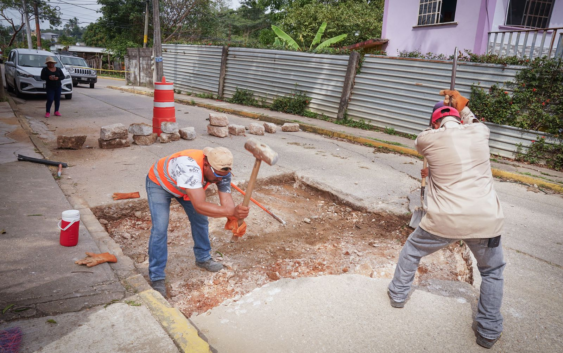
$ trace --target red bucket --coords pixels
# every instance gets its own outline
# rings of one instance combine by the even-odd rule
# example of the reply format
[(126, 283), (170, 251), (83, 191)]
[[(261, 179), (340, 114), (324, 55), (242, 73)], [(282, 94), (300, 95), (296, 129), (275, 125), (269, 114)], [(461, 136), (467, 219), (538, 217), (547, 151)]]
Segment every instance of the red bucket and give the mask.
[(76, 246), (78, 242), (80, 218), (80, 214), (78, 210), (69, 210), (62, 213), (62, 220), (58, 222), (58, 227), (60, 230), (60, 245), (68, 247)]

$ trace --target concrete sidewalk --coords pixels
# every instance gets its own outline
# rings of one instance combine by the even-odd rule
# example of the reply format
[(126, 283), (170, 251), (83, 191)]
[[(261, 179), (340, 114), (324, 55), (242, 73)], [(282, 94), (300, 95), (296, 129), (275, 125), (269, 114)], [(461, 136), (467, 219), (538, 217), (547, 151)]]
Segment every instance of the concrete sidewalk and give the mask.
[(102, 252), (85, 226), (81, 223), (78, 246), (65, 248), (59, 244), (59, 232), (57, 225), (63, 211), (73, 208), (57, 184), (49, 168), (44, 165), (17, 161), (17, 153), (41, 159), (7, 103), (0, 103), (0, 173), (2, 180), (0, 187), (0, 330), (19, 326), (24, 334), (20, 352), (158, 352), (178, 352), (174, 343), (149, 310), (147, 305), (130, 291), (126, 290), (108, 263), (89, 268), (77, 265), (73, 262), (85, 257), (85, 252)]

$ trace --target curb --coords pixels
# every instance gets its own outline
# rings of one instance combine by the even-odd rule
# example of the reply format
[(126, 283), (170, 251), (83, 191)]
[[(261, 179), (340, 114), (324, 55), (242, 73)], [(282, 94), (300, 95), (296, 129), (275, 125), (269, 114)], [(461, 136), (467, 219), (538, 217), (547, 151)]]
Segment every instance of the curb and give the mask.
[(199, 353), (207, 353), (211, 352), (210, 348), (207, 342), (200, 338), (197, 330), (181, 312), (177, 309), (172, 307), (159, 293), (152, 289), (148, 289), (138, 294), (147, 306), (153, 315), (160, 323), (182, 352)]
[[(367, 146), (378, 148), (422, 159), (423, 157), (417, 151), (407, 147), (398, 146), (362, 137), (318, 127), (310, 124), (299, 122), (300, 130), (333, 138), (337, 138)], [(232, 114), (281, 125), (288, 123), (296, 122), (296, 120), (283, 119), (257, 113), (236, 109), (220, 107), (208, 103), (196, 102), (193, 104), (191, 100), (176, 98), (173, 100), (177, 103), (192, 105), (220, 112)], [(563, 186), (540, 179), (528, 176), (518, 174), (494, 168), (490, 168), (494, 177), (510, 180), (525, 184), (535, 185), (549, 189), (555, 192), (563, 194)], [(143, 95), (153, 97), (153, 92), (149, 92), (132, 88), (112, 86), (107, 86), (107, 88), (118, 90), (125, 92)]]
[[(109, 235), (93, 213), (85, 200), (74, 194), (72, 186), (60, 181), (58, 185), (68, 201), (73, 208), (79, 210), (82, 225), (86, 227), (101, 252), (109, 252), (117, 256), (118, 262), (109, 264), (120, 281), (139, 295), (154, 317), (170, 336), (180, 351), (190, 353), (207, 353), (211, 351), (207, 342), (198, 336), (198, 331), (180, 311), (172, 307), (158, 292), (154, 291), (144, 277), (138, 273), (132, 259), (125, 255), (120, 247)], [(25, 117), (20, 114), (12, 97), (8, 95), (9, 104), (20, 124), (35, 146), (46, 159), (50, 159), (52, 154), (45, 144), (35, 136)]]
[(125, 81), (125, 79), (123, 78), (108, 77), (104, 76), (96, 76), (99, 78), (112, 80), (121, 81)]

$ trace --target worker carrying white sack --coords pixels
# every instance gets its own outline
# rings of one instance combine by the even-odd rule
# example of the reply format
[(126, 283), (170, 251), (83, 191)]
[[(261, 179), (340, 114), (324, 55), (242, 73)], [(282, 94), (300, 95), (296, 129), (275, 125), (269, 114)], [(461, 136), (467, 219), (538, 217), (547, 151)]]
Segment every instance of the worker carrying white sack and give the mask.
[(503, 329), (503, 318), (500, 312), (503, 294), (503, 271), (505, 266), (500, 238), (504, 220), (502, 208), (494, 188), (490, 162), (489, 137), (490, 132), (486, 125), (478, 121), (468, 107), (468, 100), (455, 91), (441, 91), (440, 94), (446, 96), (445, 104), (437, 104), (432, 116), (431, 127), (420, 133), (415, 142), (417, 151), (428, 159), (427, 212), (416, 229), (408, 238), (401, 252), (393, 279), (389, 286), (388, 293), (392, 306), (396, 308), (404, 307), (421, 258), (441, 249), (458, 240), (463, 240), (474, 254), (482, 279), (477, 316), (477, 344), (486, 348), (491, 348), (499, 338)]

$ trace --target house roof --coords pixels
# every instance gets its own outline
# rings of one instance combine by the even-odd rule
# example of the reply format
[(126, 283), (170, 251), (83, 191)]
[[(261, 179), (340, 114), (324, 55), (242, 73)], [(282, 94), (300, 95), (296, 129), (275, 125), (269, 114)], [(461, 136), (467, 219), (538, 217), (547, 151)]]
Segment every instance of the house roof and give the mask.
[(364, 49), (369, 48), (380, 45), (385, 44), (390, 40), (387, 39), (375, 38), (369, 40), (341, 48), (344, 49), (351, 50), (360, 49)]

